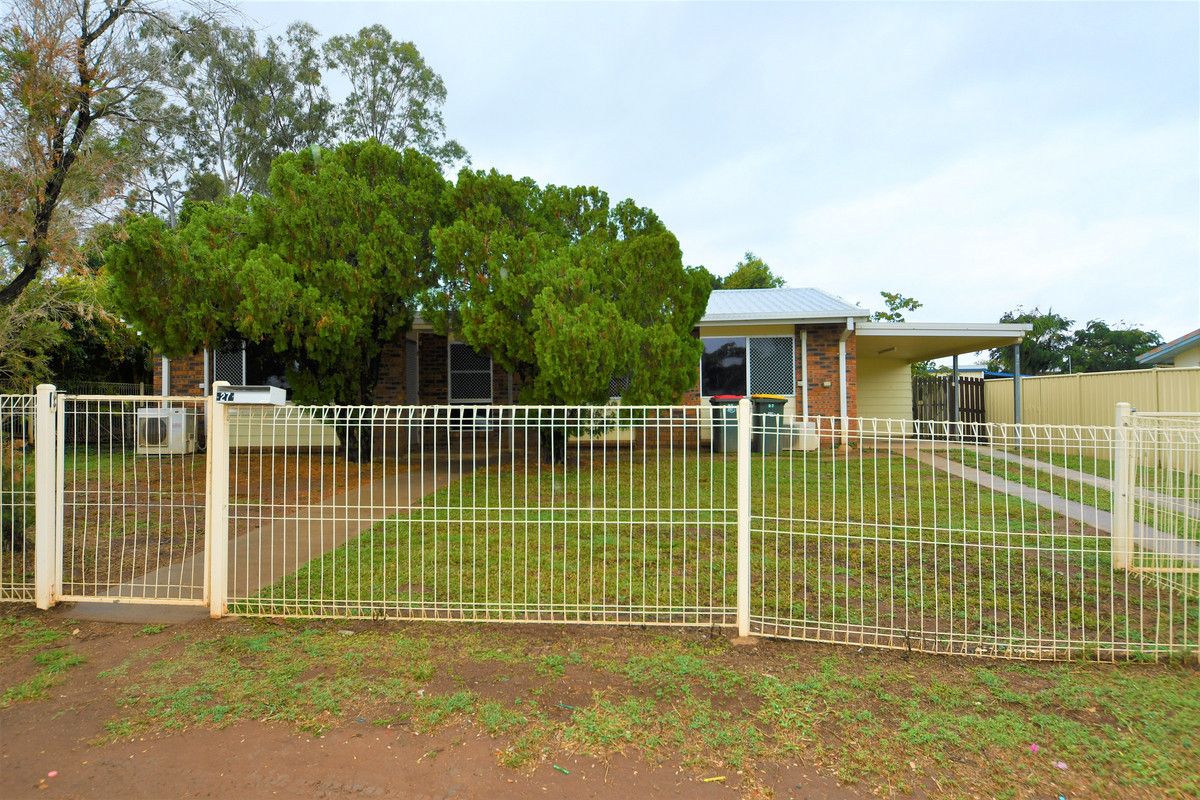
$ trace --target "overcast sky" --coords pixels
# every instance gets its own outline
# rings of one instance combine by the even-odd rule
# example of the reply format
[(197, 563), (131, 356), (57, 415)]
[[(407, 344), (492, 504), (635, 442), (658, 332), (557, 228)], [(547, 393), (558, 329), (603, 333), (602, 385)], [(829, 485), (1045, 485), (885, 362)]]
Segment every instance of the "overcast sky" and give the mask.
[(926, 303), (910, 320), (958, 322), (992, 321), (1016, 306), (1051, 308), (1079, 322), (1097, 318), (1152, 327), (1169, 340), (1200, 325), (1200, 7), (1198, 3), (562, 4), (259, 3), (241, 4), (246, 15), (271, 34), (302, 18), (329, 36), (378, 22), (415, 44), (447, 84), (446, 124), (479, 168), (492, 168), (544, 182), (595, 185), (654, 209), (679, 237), (687, 263), (726, 273), (747, 249), (759, 254), (793, 286), (817, 286), (876, 309), (880, 290), (900, 291)]

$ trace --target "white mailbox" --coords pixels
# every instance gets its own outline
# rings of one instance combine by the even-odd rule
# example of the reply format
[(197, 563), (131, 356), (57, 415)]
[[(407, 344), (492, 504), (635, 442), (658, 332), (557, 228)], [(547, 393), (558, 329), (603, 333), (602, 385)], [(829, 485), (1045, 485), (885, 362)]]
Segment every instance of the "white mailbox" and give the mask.
[(227, 385), (218, 387), (215, 391), (215, 398), (218, 403), (236, 405), (272, 405), (281, 406), (285, 404), (286, 394), (285, 390), (279, 387), (263, 385), (259, 386)]

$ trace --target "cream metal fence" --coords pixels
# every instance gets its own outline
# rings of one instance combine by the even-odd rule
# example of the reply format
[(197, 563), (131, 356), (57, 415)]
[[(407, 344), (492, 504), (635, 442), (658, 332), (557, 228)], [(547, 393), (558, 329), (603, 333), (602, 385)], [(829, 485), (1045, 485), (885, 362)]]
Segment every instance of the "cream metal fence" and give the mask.
[[(1198, 430), (1120, 437), (1115, 427), (937, 424), (936, 436), (913, 439), (902, 421), (861, 419), (850, 422), (850, 447), (756, 453), (751, 468), (751, 632), (767, 636), (926, 651), (1028, 659), (1091, 658), (1109, 660), (1195, 651), (1200, 647), (1200, 595), (1195, 578), (1200, 519), (1186, 498), (1166, 495), (1163, 475), (1146, 483), (1145, 456), (1165, 447), (1176, 458), (1194, 458)], [(1128, 459), (1139, 480), (1124, 508), (1118, 499), (1113, 459)], [(817, 438), (831, 442), (838, 434), (838, 420), (819, 419)], [(757, 418), (753, 433), (766, 432)]]
[(35, 395), (0, 395), (0, 548), (0, 601), (30, 601), (34, 599), (35, 577), (34, 547), (35, 525), (34, 447)]
[(547, 622), (726, 625), (734, 623), (735, 520), (734, 458), (713, 453), (697, 407), (501, 407), (457, 406), (324, 408), (291, 406), (264, 410), (258, 441), (281, 443), (302, 439), (315, 418), (324, 421), (343, 444), (322, 450), (309, 445), (234, 449), (230, 455), (229, 610), (248, 614)]
[[(34, 593), (41, 608), (62, 599), (210, 604), (212, 614), (736, 627), (753, 635), (1008, 658), (1117, 660), (1200, 651), (1200, 415), (1141, 415), (1124, 406), (1109, 427), (942, 423), (914, 438), (908, 421), (752, 415), (749, 400), (734, 407), (340, 406), (234, 406), (196, 398), (57, 397), (41, 386), (33, 407), (40, 446), (36, 459), (35, 518), (55, 520), (49, 536), (36, 536)], [(28, 484), (4, 480), (0, 508), (28, 506)]]
[(1128, 480), (1131, 492), (1125, 507), (1127, 540), (1130, 568), (1140, 574), (1154, 576), (1166, 589), (1164, 597), (1173, 598), (1179, 595), (1195, 597), (1200, 586), (1200, 413), (1136, 412), (1129, 410), (1121, 418), (1128, 430), (1129, 447)]

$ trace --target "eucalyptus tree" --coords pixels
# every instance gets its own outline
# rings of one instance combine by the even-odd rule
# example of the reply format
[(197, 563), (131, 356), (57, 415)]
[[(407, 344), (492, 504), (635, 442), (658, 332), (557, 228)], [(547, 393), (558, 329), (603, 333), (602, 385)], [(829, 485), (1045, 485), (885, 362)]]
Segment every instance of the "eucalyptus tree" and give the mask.
[(466, 151), (458, 142), (447, 138), (442, 112), (447, 95), (443, 80), (427, 63), (412, 41), (397, 41), (385, 27), (377, 24), (360, 29), (355, 35), (334, 36), (326, 42), (323, 49), (328, 67), (342, 71), (352, 87), (337, 111), (340, 133), (347, 138), (372, 138), (399, 149), (411, 147), (429, 156), (444, 167), (466, 159)]

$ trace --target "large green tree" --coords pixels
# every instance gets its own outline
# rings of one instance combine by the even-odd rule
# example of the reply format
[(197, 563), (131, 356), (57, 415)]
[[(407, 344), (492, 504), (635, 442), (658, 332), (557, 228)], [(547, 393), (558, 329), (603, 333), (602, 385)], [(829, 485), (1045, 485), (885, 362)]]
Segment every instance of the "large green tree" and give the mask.
[[(1003, 323), (1030, 323), (1033, 329), (1025, 335), (1020, 345), (1021, 371), (1023, 375), (1037, 375), (1064, 372), (1067, 361), (1067, 348), (1071, 340), (1070, 332), (1074, 322), (1050, 310), (1043, 313), (1037, 308), (1027, 311), (1019, 309), (1004, 313), (999, 321)], [(1012, 372), (1014, 367), (1013, 356), (1011, 347), (991, 349), (989, 368), (996, 371)]]
[(436, 326), (495, 358), (496, 363), (517, 376), (523, 402), (553, 404), (605, 403), (617, 389), (626, 403), (673, 403), (694, 384), (702, 346), (691, 334), (705, 308), (711, 287), (705, 270), (683, 266), (678, 240), (653, 212), (628, 200), (612, 205), (607, 195), (594, 187), (542, 186), (497, 172), (461, 171), (455, 192), (456, 220), (434, 233), (438, 263), (444, 274), (443, 285), (429, 297), (427, 312)]
[(410, 327), (420, 294), (436, 282), (431, 231), (450, 220), (449, 188), (435, 161), (412, 150), (400, 152), (374, 141), (281, 155), (274, 161), (269, 180), (270, 195), (188, 204), (176, 231), (151, 216), (130, 221), (127, 240), (109, 249), (105, 269), (112, 282), (112, 297), (155, 347), (169, 355), (181, 355), (237, 337), (271, 344), (292, 367), (288, 373), (297, 401), (356, 404), (372, 402), (379, 375), (381, 349)]
[(742, 260), (737, 263), (731, 272), (722, 278), (717, 278), (714, 283), (713, 288), (720, 289), (752, 289), (777, 288), (785, 286), (785, 279), (773, 273), (768, 264), (752, 252), (747, 251)]
[(1136, 360), (1137, 356), (1164, 343), (1161, 335), (1154, 331), (1146, 331), (1132, 327), (1112, 327), (1100, 320), (1091, 320), (1085, 326), (1074, 331), (1067, 349), (1071, 372), (1095, 372), (1138, 369), (1142, 367)]

